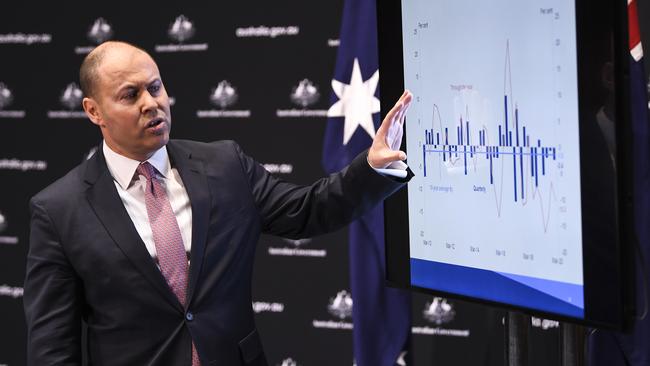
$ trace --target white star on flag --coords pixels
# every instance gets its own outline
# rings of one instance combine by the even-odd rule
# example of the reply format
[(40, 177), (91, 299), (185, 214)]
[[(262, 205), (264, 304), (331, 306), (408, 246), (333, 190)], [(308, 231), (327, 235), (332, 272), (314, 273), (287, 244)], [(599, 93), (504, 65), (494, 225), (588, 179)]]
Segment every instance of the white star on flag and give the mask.
[(375, 130), (372, 115), (380, 111), (380, 100), (374, 96), (378, 84), (379, 76), (378, 70), (367, 80), (363, 82), (358, 60), (356, 57), (354, 60), (350, 83), (346, 84), (335, 79), (332, 79), (332, 88), (339, 100), (330, 107), (327, 113), (328, 117), (345, 117), (343, 140), (343, 145), (347, 145), (358, 126), (361, 126), (368, 134), (373, 139), (375, 135)]

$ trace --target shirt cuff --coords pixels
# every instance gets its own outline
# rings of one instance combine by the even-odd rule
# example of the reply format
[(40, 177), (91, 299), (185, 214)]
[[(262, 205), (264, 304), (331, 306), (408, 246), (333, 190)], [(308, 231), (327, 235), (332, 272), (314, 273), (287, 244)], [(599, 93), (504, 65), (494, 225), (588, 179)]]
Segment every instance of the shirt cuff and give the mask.
[(408, 165), (402, 161), (397, 160), (391, 163), (385, 168), (375, 168), (371, 166), (370, 167), (377, 172), (385, 176), (391, 176), (399, 178), (406, 178), (408, 173), (407, 172)]

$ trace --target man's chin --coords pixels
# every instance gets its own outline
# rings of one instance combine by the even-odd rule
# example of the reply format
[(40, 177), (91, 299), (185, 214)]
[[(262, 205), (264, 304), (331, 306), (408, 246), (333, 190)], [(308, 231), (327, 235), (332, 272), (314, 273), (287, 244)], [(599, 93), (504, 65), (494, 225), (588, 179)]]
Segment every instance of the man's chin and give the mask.
[(164, 134), (152, 136), (150, 138), (147, 145), (147, 150), (148, 150), (152, 153), (153, 153), (167, 144), (169, 140), (169, 135), (168, 133), (164, 133)]

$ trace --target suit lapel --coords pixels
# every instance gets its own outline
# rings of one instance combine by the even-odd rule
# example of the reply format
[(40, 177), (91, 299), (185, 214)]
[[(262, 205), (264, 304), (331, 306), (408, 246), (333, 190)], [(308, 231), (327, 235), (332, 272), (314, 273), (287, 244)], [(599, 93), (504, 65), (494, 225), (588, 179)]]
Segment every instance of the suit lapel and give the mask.
[(100, 146), (96, 154), (89, 160), (85, 175), (85, 180), (90, 186), (85, 193), (91, 206), (111, 237), (133, 264), (135, 268), (143, 274), (168, 302), (182, 311), (182, 306), (168, 286), (163, 276), (152, 259), (125, 208), (114, 184), (113, 179), (109, 172)]
[(168, 153), (173, 167), (177, 169), (190, 199), (192, 211), (192, 237), (190, 271), (186, 303), (190, 305), (191, 301), (200, 273), (204, 255), (209, 223), (210, 205), (211, 199), (206, 174), (205, 174), (203, 162), (199, 158), (194, 156), (189, 152), (184, 150), (178, 145), (174, 141), (170, 141), (167, 146)]

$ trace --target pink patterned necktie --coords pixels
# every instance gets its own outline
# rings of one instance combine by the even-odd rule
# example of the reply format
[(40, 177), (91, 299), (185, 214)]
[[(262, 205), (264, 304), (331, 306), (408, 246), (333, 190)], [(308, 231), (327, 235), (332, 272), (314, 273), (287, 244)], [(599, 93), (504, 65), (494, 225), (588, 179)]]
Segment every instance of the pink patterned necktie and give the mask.
[[(169, 287), (184, 307), (186, 303), (186, 293), (188, 274), (188, 262), (179, 226), (164, 188), (156, 175), (155, 168), (147, 161), (138, 166), (136, 173), (144, 176), (148, 182), (145, 191), (145, 202), (161, 273), (162, 273)], [(192, 341), (192, 366), (200, 366), (198, 354)]]

